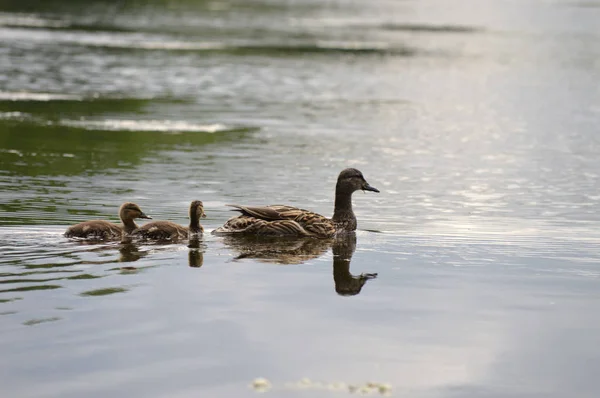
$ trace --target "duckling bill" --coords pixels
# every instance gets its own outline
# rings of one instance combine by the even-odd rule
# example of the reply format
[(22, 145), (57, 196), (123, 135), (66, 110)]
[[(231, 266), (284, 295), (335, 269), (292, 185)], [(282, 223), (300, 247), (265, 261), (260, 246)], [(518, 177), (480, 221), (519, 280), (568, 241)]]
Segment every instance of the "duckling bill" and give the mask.
[(128, 235), (134, 238), (139, 238), (151, 240), (176, 240), (187, 239), (192, 236), (202, 234), (204, 229), (200, 223), (200, 218), (206, 217), (204, 211), (203, 204), (200, 200), (196, 200), (190, 203), (189, 213), (190, 223), (188, 227), (183, 226), (169, 221), (157, 221), (148, 223), (138, 228)]
[(135, 218), (148, 219), (152, 218), (144, 213), (137, 204), (131, 202), (127, 202), (122, 204), (119, 210), (119, 216), (122, 222), (122, 225), (115, 224), (104, 220), (92, 220), (80, 223), (69, 227), (64, 234), (65, 237), (72, 238), (96, 239), (105, 240), (121, 239), (122, 235), (130, 233), (139, 227), (134, 222)]
[(223, 226), (216, 229), (213, 233), (218, 234), (246, 234), (280, 236), (310, 236), (320, 238), (332, 237), (339, 233), (355, 231), (357, 227), (357, 221), (352, 208), (352, 194), (359, 190), (375, 192), (379, 193), (379, 190), (369, 185), (360, 171), (353, 168), (347, 168), (340, 173), (336, 182), (334, 212), (333, 217), (329, 218), (307, 210), (285, 205), (273, 205), (258, 207), (235, 205), (229, 205), (242, 214), (228, 220)]

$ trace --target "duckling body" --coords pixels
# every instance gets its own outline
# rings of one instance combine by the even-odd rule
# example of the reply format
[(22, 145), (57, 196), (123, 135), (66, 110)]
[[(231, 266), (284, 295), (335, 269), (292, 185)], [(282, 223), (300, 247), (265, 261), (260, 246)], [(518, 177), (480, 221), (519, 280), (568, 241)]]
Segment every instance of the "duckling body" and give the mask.
[(137, 204), (129, 202), (122, 204), (119, 210), (119, 216), (124, 224), (120, 225), (103, 220), (92, 220), (73, 225), (68, 228), (64, 234), (65, 237), (72, 238), (94, 239), (103, 240), (112, 240), (121, 239), (122, 235), (129, 233), (138, 228), (134, 221), (135, 218), (141, 218), (152, 219), (141, 210)]
[(198, 235), (203, 233), (203, 228), (200, 224), (199, 219), (206, 216), (203, 209), (203, 203), (200, 201), (193, 201), (190, 206), (189, 214), (190, 218), (190, 225), (187, 227), (168, 221), (157, 221), (148, 223), (138, 228), (130, 234), (130, 236), (143, 239), (152, 240), (180, 240), (187, 239), (191, 236)]
[(339, 233), (354, 231), (358, 225), (352, 209), (351, 194), (357, 190), (379, 191), (368, 184), (359, 170), (350, 168), (342, 171), (338, 177), (336, 188), (336, 194), (334, 214), (331, 219), (308, 210), (286, 205), (273, 205), (256, 207), (236, 205), (229, 205), (243, 214), (230, 219), (221, 227), (216, 229), (213, 233), (218, 234), (248, 234), (274, 236), (310, 236), (320, 238), (327, 238), (332, 237)]
[(157, 221), (148, 223), (140, 227), (130, 234), (133, 237), (137, 237), (152, 240), (173, 240), (188, 239), (188, 228), (169, 221)]
[(64, 235), (65, 237), (72, 238), (78, 238), (97, 239), (106, 240), (119, 239), (123, 232), (123, 227), (114, 223), (102, 220), (90, 220), (90, 221), (79, 223), (68, 228)]

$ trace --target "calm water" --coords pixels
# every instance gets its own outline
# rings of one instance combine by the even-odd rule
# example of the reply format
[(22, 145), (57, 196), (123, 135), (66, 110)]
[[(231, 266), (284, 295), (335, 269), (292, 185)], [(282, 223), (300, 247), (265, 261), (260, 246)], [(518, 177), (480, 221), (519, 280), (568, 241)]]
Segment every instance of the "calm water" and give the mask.
[[(293, 397), (347, 396), (354, 386), (362, 393), (380, 394), (365, 383), (390, 383), (392, 397), (597, 397), (600, 392), (600, 135), (600, 41), (598, 1), (334, 1), (132, 1), (4, 0), (0, 6), (0, 378), (3, 397), (253, 397), (252, 380), (262, 376), (272, 383), (267, 395)], [(357, 166), (381, 193), (355, 193), (354, 203), (359, 225), (356, 237), (334, 242), (296, 241), (232, 241), (209, 234), (232, 215), (225, 203), (260, 204), (287, 203), (331, 215), (335, 181), (340, 169)], [(196, 198), (206, 204), (205, 235), (202, 241), (175, 245), (85, 245), (61, 237), (67, 225), (93, 218), (115, 219), (119, 204), (133, 200), (155, 218), (187, 223), (187, 206)]]

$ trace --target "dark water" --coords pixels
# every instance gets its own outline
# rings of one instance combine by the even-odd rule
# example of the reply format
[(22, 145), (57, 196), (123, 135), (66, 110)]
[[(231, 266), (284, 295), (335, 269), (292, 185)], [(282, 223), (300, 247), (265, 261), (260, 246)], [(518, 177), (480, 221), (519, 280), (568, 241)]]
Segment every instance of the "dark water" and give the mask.
[[(251, 382), (261, 376), (271, 382), (270, 395), (311, 397), (380, 394), (379, 387), (367, 388), (366, 383), (390, 383), (380, 392), (405, 397), (596, 397), (600, 391), (600, 227), (600, 137), (598, 133), (600, 114), (600, 3), (596, 1), (204, 1), (3, 1), (0, 6), (0, 379), (3, 397), (142, 397), (255, 396)], [(359, 225), (356, 237), (339, 241), (232, 242), (209, 233), (232, 215), (225, 203), (287, 203), (331, 215), (336, 174), (346, 166), (358, 167), (381, 194), (355, 194), (354, 203)], [(155, 218), (187, 223), (187, 206), (196, 198), (205, 202), (205, 238), (190, 245), (89, 245), (68, 241), (61, 236), (67, 225), (92, 218), (116, 219), (118, 205), (132, 200)]]

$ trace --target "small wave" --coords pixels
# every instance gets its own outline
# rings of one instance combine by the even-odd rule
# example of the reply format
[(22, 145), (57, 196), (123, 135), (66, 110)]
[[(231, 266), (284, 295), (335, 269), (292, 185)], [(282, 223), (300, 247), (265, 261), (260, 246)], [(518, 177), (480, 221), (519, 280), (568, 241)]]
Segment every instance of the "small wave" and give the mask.
[(15, 27), (47, 28), (64, 28), (70, 25), (69, 23), (60, 20), (43, 18), (33, 14), (0, 13), (0, 26)]
[(100, 36), (93, 35), (88, 37), (82, 37), (72, 40), (64, 40), (66, 41), (86, 46), (106, 48), (125, 49), (156, 50), (202, 51), (213, 50), (222, 50), (228, 48), (225, 44), (217, 42), (199, 42), (171, 40), (141, 40), (136, 37), (132, 37), (128, 39), (123, 38)]
[(64, 101), (81, 100), (84, 98), (78, 95), (68, 94), (49, 93), (33, 92), (0, 92), (0, 101), (49, 101), (60, 100)]
[(134, 41), (118, 39), (114, 40), (92, 39), (94, 40), (80, 40), (79, 44), (98, 47), (123, 49), (181, 51), (218, 52), (245, 55), (250, 54), (272, 54), (317, 53), (321, 54), (332, 53), (351, 53), (355, 54), (376, 53), (401, 53), (414, 52), (407, 49), (394, 49), (383, 43), (346, 42), (342, 41), (320, 41), (316, 43), (253, 43), (236, 44), (217, 42), (158, 41)]
[(227, 47), (225, 45), (220, 43), (198, 42), (167, 41), (149, 41), (139, 43), (138, 47), (142, 49), (157, 50), (217, 50), (224, 49)]
[(477, 27), (458, 25), (438, 25), (416, 24), (405, 24), (387, 23), (380, 26), (383, 29), (387, 30), (400, 31), (415, 32), (438, 33), (473, 33), (483, 31), (483, 29)]
[(75, 127), (93, 130), (124, 131), (174, 132), (193, 132), (214, 133), (233, 130), (232, 128), (219, 123), (211, 124), (200, 124), (181, 121), (159, 120), (101, 120), (97, 121), (93, 120), (61, 120), (58, 124), (70, 127)]
[(363, 50), (371, 51), (375, 51), (390, 50), (389, 44), (382, 42), (373, 42), (351, 41), (335, 41), (331, 40), (327, 41), (321, 40), (323, 41), (317, 41), (316, 47), (324, 49), (352, 50), (365, 51)]
[(392, 47), (384, 43), (359, 42), (355, 41), (319, 41), (315, 43), (293, 43), (271, 44), (251, 44), (235, 45), (224, 48), (222, 52), (228, 52), (233, 54), (248, 55), (260, 54), (275, 55), (300, 55), (304, 54), (329, 55), (339, 54), (360, 55), (389, 55), (412, 56), (418, 53), (416, 49), (405, 47)]
[(411, 48), (393, 46), (385, 42), (358, 41), (354, 40), (282, 41), (234, 41), (178, 40), (169, 36), (149, 34), (134, 32), (129, 33), (104, 31), (84, 31), (77, 33), (73, 31), (62, 30), (53, 32), (48, 30), (35, 34), (29, 29), (16, 29), (9, 34), (10, 39), (16, 41), (21, 40), (71, 44), (91, 47), (112, 49), (164, 51), (216, 52), (229, 54), (250, 55), (336, 54), (345, 53), (358, 55), (365, 54), (413, 55), (416, 51)]
[(15, 111), (12, 112), (0, 112), (0, 120), (15, 120), (13, 119), (21, 120), (26, 119), (31, 117), (31, 114)]

